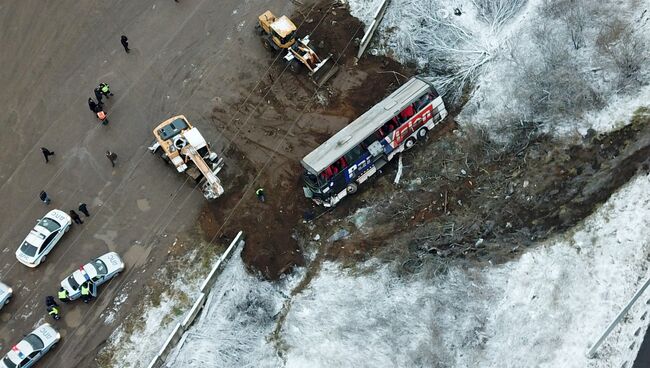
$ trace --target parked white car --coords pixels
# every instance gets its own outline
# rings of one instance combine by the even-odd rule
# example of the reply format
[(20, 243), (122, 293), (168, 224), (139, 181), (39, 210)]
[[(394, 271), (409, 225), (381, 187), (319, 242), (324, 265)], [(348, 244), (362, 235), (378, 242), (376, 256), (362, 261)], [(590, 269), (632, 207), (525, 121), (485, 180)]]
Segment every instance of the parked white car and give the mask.
[(0, 311), (4, 305), (8, 304), (12, 296), (13, 291), (12, 288), (5, 284), (1, 282), (0, 283)]
[(60, 334), (46, 322), (37, 328), (17, 344), (13, 346), (9, 352), (0, 361), (0, 368), (27, 368), (31, 367), (47, 353), (60, 339)]
[(39, 219), (33, 229), (32, 229), (16, 252), (16, 256), (19, 261), (29, 267), (36, 267), (45, 260), (47, 254), (51, 251), (61, 238), (64, 233), (68, 231), (72, 223), (71, 216), (60, 210), (54, 209), (47, 213), (43, 218)]
[(117, 253), (110, 252), (101, 256), (82, 266), (61, 282), (61, 286), (68, 292), (68, 299), (73, 300), (78, 299), (81, 295), (81, 286), (83, 283), (90, 282), (96, 287), (117, 276), (126, 266)]

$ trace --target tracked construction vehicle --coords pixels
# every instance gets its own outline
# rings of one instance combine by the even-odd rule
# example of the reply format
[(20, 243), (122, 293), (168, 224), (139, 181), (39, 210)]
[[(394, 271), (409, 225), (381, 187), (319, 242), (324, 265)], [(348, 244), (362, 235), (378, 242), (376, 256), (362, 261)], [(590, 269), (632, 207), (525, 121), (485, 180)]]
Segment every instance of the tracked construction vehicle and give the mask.
[(309, 75), (317, 86), (321, 86), (337, 73), (338, 67), (331, 58), (331, 55), (323, 59), (317, 54), (315, 50), (310, 44), (310, 40), (309, 36), (302, 38), (297, 38), (296, 33), (297, 28), (293, 22), (286, 16), (282, 16), (278, 18), (270, 11), (267, 11), (259, 16), (256, 28), (261, 37), (265, 47), (280, 52), (286, 52), (284, 58), (289, 64), (289, 68), (294, 72), (298, 72), (301, 64), (309, 71)]
[(217, 175), (223, 165), (223, 159), (210, 149), (208, 144), (197, 128), (193, 127), (183, 115), (178, 115), (167, 120), (158, 125), (153, 131), (155, 141), (148, 149), (155, 154), (159, 154), (167, 162), (175, 167), (178, 172), (184, 172), (200, 184), (202, 192), (206, 199), (215, 199), (222, 195), (224, 190)]

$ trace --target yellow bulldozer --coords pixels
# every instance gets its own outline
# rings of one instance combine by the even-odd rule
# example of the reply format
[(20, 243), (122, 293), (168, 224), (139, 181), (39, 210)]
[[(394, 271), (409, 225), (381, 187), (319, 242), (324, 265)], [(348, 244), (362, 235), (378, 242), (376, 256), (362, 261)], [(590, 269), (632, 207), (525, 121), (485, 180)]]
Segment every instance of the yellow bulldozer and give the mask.
[(289, 64), (289, 68), (294, 72), (299, 72), (301, 63), (308, 69), (311, 79), (320, 87), (338, 72), (338, 66), (333, 62), (331, 53), (324, 59), (319, 56), (311, 45), (309, 35), (302, 38), (297, 38), (296, 32), (297, 28), (293, 22), (286, 16), (282, 16), (278, 18), (270, 11), (267, 11), (258, 17), (257, 31), (261, 35), (264, 46), (269, 49), (279, 52), (286, 52), (284, 58)]

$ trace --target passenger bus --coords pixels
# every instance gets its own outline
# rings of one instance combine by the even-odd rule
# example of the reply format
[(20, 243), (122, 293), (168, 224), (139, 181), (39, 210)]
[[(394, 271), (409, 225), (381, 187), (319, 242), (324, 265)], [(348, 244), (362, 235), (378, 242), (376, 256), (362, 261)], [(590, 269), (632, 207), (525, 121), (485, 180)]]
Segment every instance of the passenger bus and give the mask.
[(302, 159), (301, 163), (305, 171), (303, 176), (305, 196), (318, 204), (330, 207), (335, 205), (346, 196), (356, 192), (359, 184), (363, 183), (400, 152), (413, 147), (418, 140), (423, 140), (431, 129), (445, 118), (447, 114), (443, 101), (431, 83), (422, 78), (414, 77), (386, 98), (337, 133)]

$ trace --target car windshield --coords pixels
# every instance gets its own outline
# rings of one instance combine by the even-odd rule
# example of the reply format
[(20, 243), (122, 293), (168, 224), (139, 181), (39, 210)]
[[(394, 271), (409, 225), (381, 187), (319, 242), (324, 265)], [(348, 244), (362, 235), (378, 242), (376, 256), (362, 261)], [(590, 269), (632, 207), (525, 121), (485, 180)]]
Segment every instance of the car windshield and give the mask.
[(22, 244), (22, 245), (20, 249), (22, 253), (30, 257), (35, 255), (37, 251), (38, 248), (34, 246), (26, 241)]
[(58, 230), (61, 226), (59, 223), (54, 220), (50, 218), (43, 218), (39, 223), (39, 225), (47, 229), (51, 232)]
[(4, 357), (2, 361), (8, 368), (13, 368), (17, 367), (15, 363), (11, 361), (9, 357)]
[(43, 341), (37, 336), (34, 334), (29, 334), (29, 335), (25, 337), (24, 341), (28, 342), (33, 348), (35, 351), (43, 349), (44, 345)]
[(102, 276), (107, 274), (108, 272), (107, 267), (104, 262), (99, 259), (97, 259), (93, 261), (92, 264), (96, 269), (97, 273), (98, 276)]
[(68, 281), (73, 290), (77, 290), (79, 287), (80, 286), (75, 279), (73, 275), (72, 275), (68, 277)]

